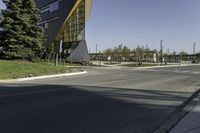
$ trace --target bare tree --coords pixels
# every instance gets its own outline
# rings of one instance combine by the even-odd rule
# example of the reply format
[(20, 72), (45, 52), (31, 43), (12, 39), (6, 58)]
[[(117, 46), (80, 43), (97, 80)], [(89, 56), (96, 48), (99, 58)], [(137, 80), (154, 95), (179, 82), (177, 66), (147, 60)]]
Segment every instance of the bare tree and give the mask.
[(122, 57), (126, 58), (124, 59), (129, 59), (130, 58), (131, 50), (126, 46), (124, 46), (122, 50)]
[(139, 44), (136, 49), (136, 57), (139, 63), (139, 65), (141, 65), (143, 60), (144, 52), (145, 51), (144, 47), (140, 47)]

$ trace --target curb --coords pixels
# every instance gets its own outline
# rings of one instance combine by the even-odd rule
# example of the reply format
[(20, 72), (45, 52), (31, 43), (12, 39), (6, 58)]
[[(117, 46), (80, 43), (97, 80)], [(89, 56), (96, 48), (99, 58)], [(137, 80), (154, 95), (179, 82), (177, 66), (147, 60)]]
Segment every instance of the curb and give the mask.
[(163, 123), (161, 123), (163, 124), (159, 126), (161, 127), (159, 127), (154, 131), (152, 132), (155, 133), (169, 133), (179, 122), (183, 118), (194, 108), (197, 103), (198, 102), (194, 100), (200, 93), (200, 89), (196, 91), (185, 101), (176, 109), (175, 108), (175, 112), (174, 110), (172, 114), (168, 119), (168, 120)]
[(10, 80), (0, 80), (0, 83), (4, 83), (17, 82), (29, 81), (34, 80), (45, 79), (52, 78), (65, 77), (69, 76), (73, 76), (85, 74), (89, 73), (86, 71), (81, 71), (81, 72), (68, 73), (60, 74), (51, 75), (41, 76), (34, 77), (22, 78)]
[(158, 68), (162, 68), (175, 67), (180, 67), (185, 66), (189, 66), (191, 65), (186, 65), (180, 64), (182, 65), (172, 65), (162, 66), (158, 66), (144, 67), (138, 67), (135, 69), (145, 69)]
[(163, 68), (172, 67), (176, 67), (189, 66), (200, 66), (200, 64), (181, 64), (179, 65), (171, 65), (161, 66), (157, 66), (143, 67), (138, 67), (135, 69), (147, 69), (150, 68), (148, 69), (153, 68)]

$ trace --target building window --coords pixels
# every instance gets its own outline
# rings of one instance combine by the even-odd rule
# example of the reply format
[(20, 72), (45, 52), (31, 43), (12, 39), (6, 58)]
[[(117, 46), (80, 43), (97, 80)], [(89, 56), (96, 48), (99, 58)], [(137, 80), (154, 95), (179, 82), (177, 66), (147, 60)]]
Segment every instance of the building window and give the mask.
[(45, 23), (44, 25), (44, 29), (48, 29), (49, 26), (48, 23)]
[(59, 9), (59, 1), (55, 1), (57, 2), (54, 2), (44, 7), (42, 7), (40, 12), (42, 13), (49, 12), (53, 12)]

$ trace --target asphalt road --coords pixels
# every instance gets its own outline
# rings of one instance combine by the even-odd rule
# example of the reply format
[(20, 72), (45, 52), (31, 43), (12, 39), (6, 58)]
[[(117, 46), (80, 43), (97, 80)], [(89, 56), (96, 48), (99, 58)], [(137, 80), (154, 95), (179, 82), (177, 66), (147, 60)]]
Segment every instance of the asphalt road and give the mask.
[(171, 117), (173, 113), (187, 98), (191, 96), (193, 92), (200, 88), (200, 66), (194, 66), (192, 67), (177, 67), (154, 69), (140, 70), (136, 70), (129, 68), (124, 69), (96, 68), (85, 68), (89, 73), (84, 75), (31, 81), (22, 83), (10, 84), (0, 84), (0, 133), (151, 133), (158, 128)]

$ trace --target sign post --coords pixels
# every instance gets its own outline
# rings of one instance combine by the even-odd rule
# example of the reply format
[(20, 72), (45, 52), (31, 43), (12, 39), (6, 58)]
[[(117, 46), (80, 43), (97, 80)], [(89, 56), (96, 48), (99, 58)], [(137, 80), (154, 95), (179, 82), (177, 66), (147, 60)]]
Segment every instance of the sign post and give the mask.
[(59, 50), (60, 58), (60, 63), (62, 63), (62, 55), (63, 47), (62, 49), (63, 42), (64, 41), (60, 40), (60, 46)]

